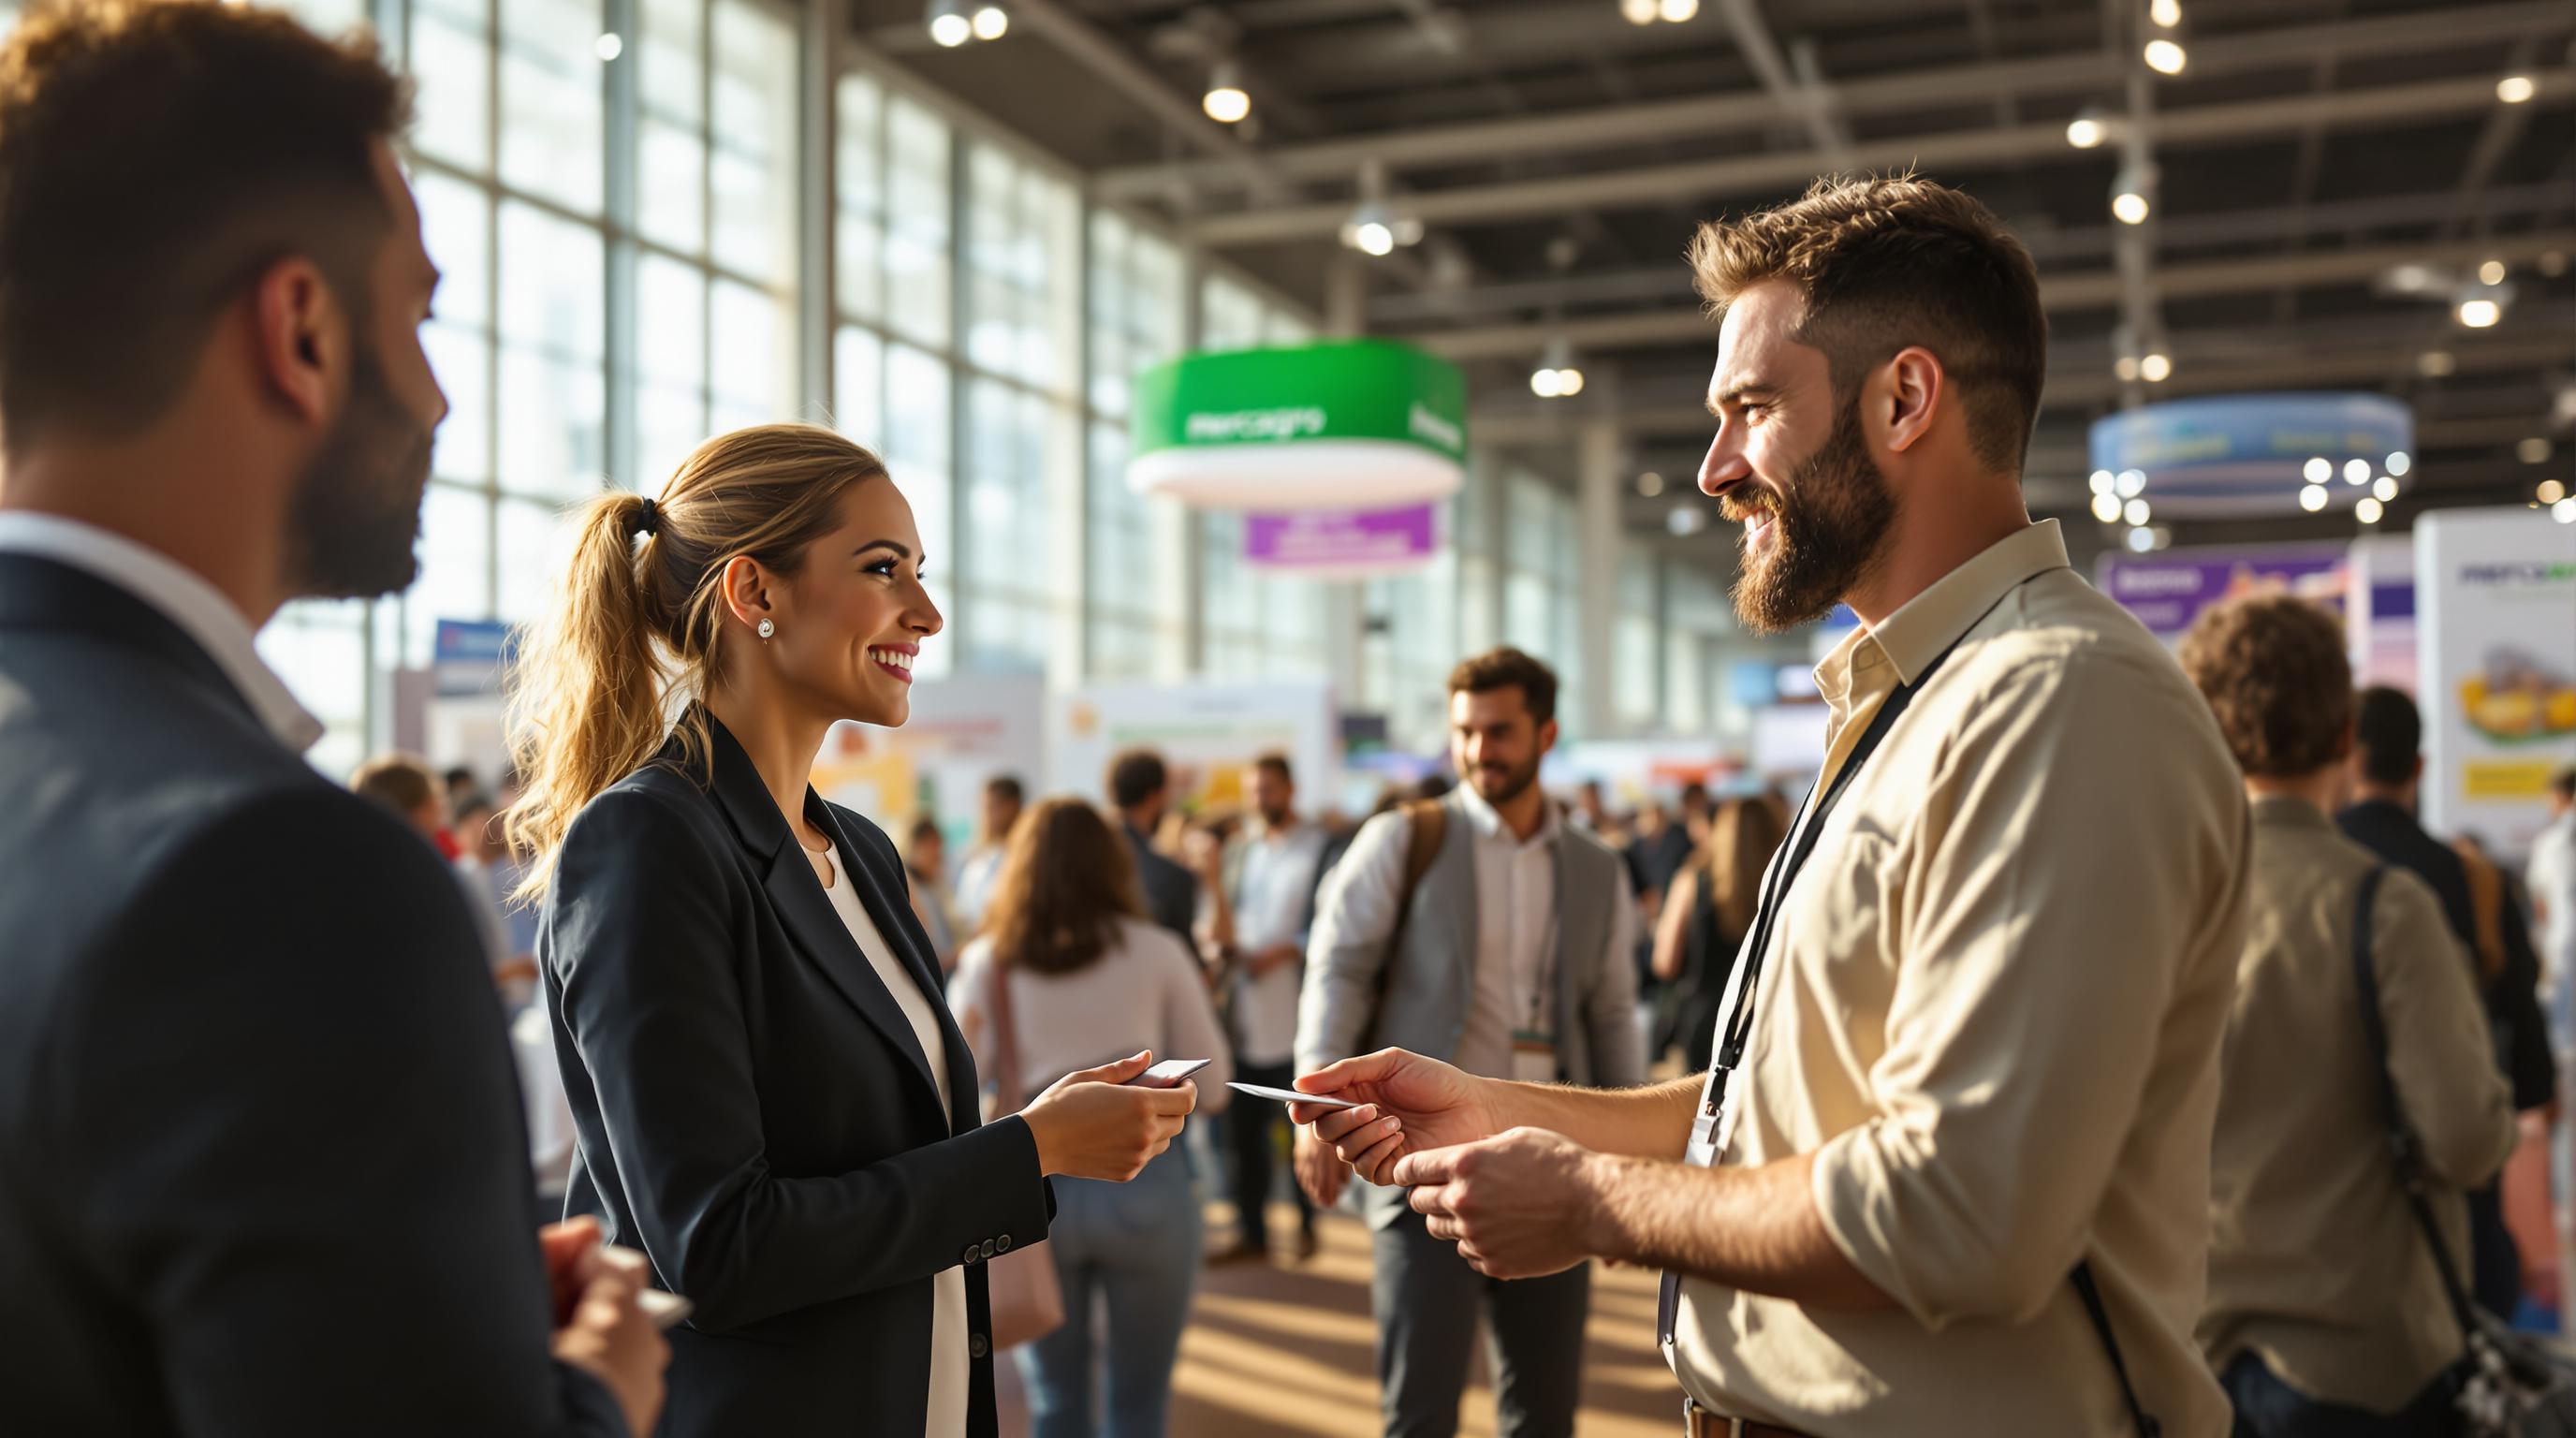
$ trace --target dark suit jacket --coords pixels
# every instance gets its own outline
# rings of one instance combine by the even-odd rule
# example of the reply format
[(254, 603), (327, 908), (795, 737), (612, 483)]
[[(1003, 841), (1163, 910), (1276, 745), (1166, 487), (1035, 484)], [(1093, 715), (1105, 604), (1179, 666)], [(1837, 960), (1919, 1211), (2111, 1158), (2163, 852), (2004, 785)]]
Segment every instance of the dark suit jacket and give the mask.
[[(2555, 1094), (2555, 1065), (2549, 1049), (2547, 1023), (2537, 998), (2538, 957), (2507, 899), (2505, 971), (2491, 984), (2480, 979), (2499, 1067), (2514, 1089), (2514, 1106), (2520, 1111), (2545, 1106)], [(2476, 924), (2466, 868), (2457, 853), (2424, 830), (2414, 815), (2401, 806), (2380, 800), (2350, 806), (2337, 817), (2344, 834), (2391, 864), (2417, 874), (2433, 887), (2450, 927), (2472, 957), (2476, 951)]]
[(1148, 836), (1129, 826), (1122, 825), (1136, 866), (1149, 917), (1178, 936), (1194, 957), (1199, 951), (1194, 929), (1199, 881), (1188, 869), (1156, 852)]
[(456, 882), (425, 843), (381, 810), (332, 786), (267, 733), (212, 659), (176, 626), (124, 590), (48, 559), (0, 553), (0, 1296), (0, 1431), (33, 1436), (185, 1434), (221, 1438), (626, 1432), (604, 1388), (547, 1358), (552, 1321), (515, 1072), (475, 929)]
[(941, 1015), (951, 1104), (945, 1109), (909, 1022), (840, 919), (748, 755), (711, 717), (711, 753), (693, 763), (678, 743), (590, 803), (567, 834), (539, 933), (539, 959), (579, 1145), (566, 1204), (571, 1212), (599, 1214), (613, 1239), (645, 1250), (662, 1284), (695, 1303), (693, 1320), (675, 1332), (663, 1433), (678, 1438), (921, 1433), (931, 1364), (934, 1274), (965, 1264), (972, 1377), (971, 1434), (996, 1433), (984, 1259), (1045, 1237), (1053, 1206), (1030, 1129), (1017, 1117), (981, 1126), (973, 1055), (947, 1014), (929, 945), (909, 907), (906, 875), (889, 840), (868, 821), (808, 794), (806, 816), (846, 854), (856, 897)]

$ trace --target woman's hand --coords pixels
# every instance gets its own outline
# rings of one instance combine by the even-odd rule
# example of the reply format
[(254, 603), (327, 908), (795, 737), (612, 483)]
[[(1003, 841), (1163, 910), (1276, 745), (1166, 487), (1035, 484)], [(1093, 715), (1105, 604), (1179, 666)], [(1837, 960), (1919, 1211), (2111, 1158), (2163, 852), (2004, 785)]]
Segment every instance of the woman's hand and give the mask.
[(1021, 1110), (1035, 1138), (1043, 1174), (1121, 1182), (1131, 1180), (1179, 1134), (1196, 1103), (1197, 1088), (1188, 1082), (1169, 1089), (1126, 1086), (1154, 1061), (1149, 1050), (1117, 1063), (1068, 1074)]

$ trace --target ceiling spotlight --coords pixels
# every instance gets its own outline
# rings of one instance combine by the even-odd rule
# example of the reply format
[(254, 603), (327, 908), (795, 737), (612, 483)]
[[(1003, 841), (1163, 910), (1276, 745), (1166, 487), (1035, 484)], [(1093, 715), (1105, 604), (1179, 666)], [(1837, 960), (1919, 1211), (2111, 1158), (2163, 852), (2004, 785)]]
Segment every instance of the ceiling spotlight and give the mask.
[(2567, 496), (2567, 487), (2562, 481), (2552, 479), (2543, 481), (2536, 487), (2536, 499), (2543, 504), (2553, 504)]
[(2521, 440), (2516, 447), (2516, 456), (2523, 464), (2544, 464), (2549, 458), (2552, 451), (2551, 441), (2544, 437), (2532, 437)]
[(594, 49), (598, 59), (603, 63), (614, 62), (622, 55), (624, 46), (622, 36), (614, 32), (600, 34), (595, 41)]
[(2077, 149), (2092, 149), (2102, 144), (2108, 135), (2108, 125), (2099, 106), (2086, 106), (2066, 127), (2066, 137), (2069, 144)]
[(2097, 519), (2104, 523), (2113, 523), (2119, 520), (2123, 512), (2122, 502), (2114, 495), (2103, 493), (2095, 496), (2091, 504), (2091, 511)]
[(2332, 478), (2333, 466), (2330, 460), (2322, 456), (2315, 456), (2307, 460), (2302, 470), (2303, 477), (2311, 484), (2321, 484)]
[(1685, 23), (1695, 18), (1699, 8), (1699, 0), (1658, 0), (1658, 17), (1669, 23)]
[(1001, 39), (1007, 32), (1010, 24), (1008, 13), (1001, 6), (987, 3), (978, 7), (973, 13), (971, 20), (973, 32), (977, 39), (987, 41)]
[(2310, 512), (2320, 511), (2326, 507), (2330, 497), (2328, 492), (2321, 484), (2310, 484), (2300, 489), (2299, 502), (2302, 508)]
[(2536, 93), (2536, 83), (2530, 75), (2515, 74), (2503, 77), (2497, 82), (2496, 93), (2499, 100), (2507, 104), (2521, 104), (2530, 101)]
[(2576, 495), (2556, 500), (2551, 506), (2550, 513), (2555, 521), (2562, 524), (2576, 525)]
[(2392, 502), (2399, 492), (2399, 485), (2393, 477), (2383, 476), (2372, 485), (2372, 497), (2383, 503)]
[(1639, 475), (1636, 484), (1639, 494), (1646, 498), (1654, 498), (1660, 496), (1665, 486), (1665, 481), (1658, 472), (1649, 471)]
[(2162, 383), (2171, 376), (2173, 365), (2169, 356), (2161, 352), (2150, 352), (2138, 362), (2140, 376), (2149, 383)]
[(1686, 503), (1675, 506), (1668, 514), (1666, 521), (1668, 531), (1677, 537), (1687, 538), (1702, 532), (1709, 522), (1705, 507), (1701, 505)]
[(2116, 483), (2116, 476), (2108, 469), (2097, 469), (2089, 476), (2089, 486), (2091, 493), (2098, 496), (2112, 494)]
[(2132, 526), (2144, 526), (2151, 517), (2151, 508), (2148, 500), (2141, 498), (2128, 500), (2123, 509), (2123, 516)]
[(1249, 115), (1251, 107), (1249, 96), (1242, 86), (1237, 64), (1230, 59), (1219, 61), (1212, 69), (1202, 101), (1203, 111), (1212, 119), (1223, 124), (1239, 123)]
[(1643, 26), (1653, 24), (1657, 17), (1657, 0), (1620, 0), (1620, 14), (1632, 25)]
[(2411, 457), (2406, 451), (2395, 451), (2387, 456), (2385, 467), (2389, 474), (2402, 477), (2408, 473), (2411, 468)]
[(2147, 484), (2147, 475), (2141, 470), (2132, 468), (2121, 471), (2115, 478), (2115, 492), (2123, 499), (2135, 498), (2142, 494)]
[(966, 11), (962, 0), (930, 0), (927, 17), (928, 30), (934, 42), (945, 48), (956, 48), (969, 42), (973, 37), (973, 22)]
[(2361, 485), (2369, 480), (2371, 473), (2371, 466), (2367, 460), (2356, 458), (2346, 461), (2342, 471), (2345, 482), (2350, 485)]
[(2383, 502), (2376, 498), (2365, 496), (2356, 504), (2354, 512), (2356, 518), (2363, 524), (2374, 524), (2381, 518), (2384, 512)]
[(2121, 223), (2133, 225), (2144, 223), (2152, 209), (2153, 174), (2136, 167), (2123, 170), (2115, 180), (2111, 204), (2112, 213)]
[(2489, 259), (2481, 264), (2478, 271), (2478, 277), (2481, 283), (2490, 286), (2495, 286), (2503, 283), (2507, 275), (2507, 267), (2501, 259)]
[(1542, 398), (1569, 398), (1579, 394), (1584, 386), (1584, 374), (1575, 362), (1569, 342), (1561, 335), (1549, 339), (1530, 378), (1532, 393)]
[(2447, 351), (2434, 350), (2425, 352), (2418, 357), (2417, 368), (2420, 375), (2429, 378), (2444, 378), (2456, 371), (2456, 358)]
[(2186, 66), (2187, 56), (2183, 46), (2172, 39), (2160, 37), (2148, 42), (2144, 48), (2143, 56), (2146, 64), (2158, 73), (2169, 76), (2180, 74)]
[(2182, 12), (2178, 0), (2150, 0), (2149, 17), (2152, 23), (2159, 28), (2170, 29), (2178, 27), (2182, 20)]
[(2123, 383), (2135, 382), (2140, 378), (2141, 363), (2135, 356), (2123, 355), (2116, 359), (2114, 364), (2115, 376)]
[(2140, 553), (2151, 552), (2157, 544), (2155, 533), (2142, 525), (2128, 529), (2124, 541), (2127, 548), (2133, 552)]
[(2474, 329), (2490, 328), (2499, 323), (2502, 315), (2502, 306), (2494, 299), (2481, 297), (2461, 301), (2457, 307), (2456, 314), (2458, 320), (2463, 326)]

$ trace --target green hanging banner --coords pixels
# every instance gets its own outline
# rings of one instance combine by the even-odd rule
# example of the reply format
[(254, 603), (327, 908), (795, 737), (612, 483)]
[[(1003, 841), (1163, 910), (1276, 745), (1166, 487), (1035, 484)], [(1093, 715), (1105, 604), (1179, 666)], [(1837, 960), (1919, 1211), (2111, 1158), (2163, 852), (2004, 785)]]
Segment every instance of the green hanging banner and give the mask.
[(1197, 506), (1275, 511), (1389, 508), (1444, 498), (1462, 484), (1466, 449), (1466, 385), (1456, 366), (1400, 343), (1363, 339), (1285, 348), (1189, 355), (1145, 371), (1135, 381), (1129, 484), (1137, 491), (1168, 494)]

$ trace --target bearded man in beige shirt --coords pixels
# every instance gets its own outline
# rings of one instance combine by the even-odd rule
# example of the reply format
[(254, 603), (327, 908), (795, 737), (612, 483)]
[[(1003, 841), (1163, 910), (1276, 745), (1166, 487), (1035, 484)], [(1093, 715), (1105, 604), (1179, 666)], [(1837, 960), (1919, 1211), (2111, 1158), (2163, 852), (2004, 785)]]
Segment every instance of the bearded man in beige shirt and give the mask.
[(1293, 1108), (1365, 1176), (1412, 1186), (1412, 1204), (1479, 1269), (1505, 1277), (1547, 1273), (1596, 1256), (1667, 1270), (1664, 1334), (1693, 1433), (1912, 1438), (2223, 1433), (2227, 1406), (2191, 1338), (2204, 1295), (2215, 1068), (2244, 923), (2248, 809), (2209, 709), (2155, 639), (2071, 572), (2056, 526), (2029, 522), (2018, 485), (2045, 367), (2045, 325), (2029, 254), (1981, 204), (1927, 180), (1824, 181), (1797, 203), (1702, 230), (1692, 254), (1700, 293), (1724, 315), (1708, 403), (1719, 424), (1699, 486), (1745, 526), (1736, 608), (1751, 627), (1784, 630), (1847, 602), (1863, 623), (1816, 670), (1829, 710), (1826, 768), (1774, 866), (1722, 1012), (1717, 1064), (1706, 1077), (1608, 1094), (1480, 1079), (1399, 1050), (1352, 1059), (1299, 1080), (1305, 1090), (1359, 1100), (1358, 1109)]

